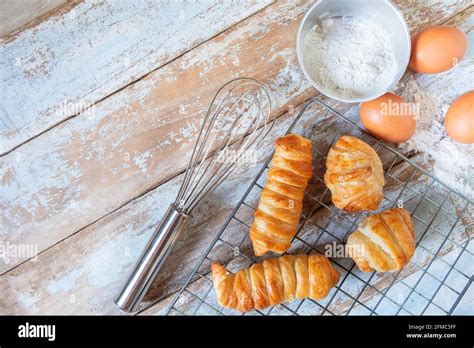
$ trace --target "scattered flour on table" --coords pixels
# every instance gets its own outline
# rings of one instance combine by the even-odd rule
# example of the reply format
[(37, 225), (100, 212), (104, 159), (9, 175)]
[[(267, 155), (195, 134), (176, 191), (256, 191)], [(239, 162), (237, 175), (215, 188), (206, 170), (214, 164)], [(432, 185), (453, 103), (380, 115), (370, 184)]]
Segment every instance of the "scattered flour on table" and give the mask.
[(302, 39), (302, 57), (305, 68), (313, 80), (340, 97), (348, 99), (366, 97), (376, 91), (389, 89), (397, 70), (397, 65), (388, 32), (370, 19), (362, 17), (335, 17), (323, 20)]
[(429, 93), (424, 89), (413, 79), (409, 79), (408, 81), (400, 85), (402, 88), (402, 95), (409, 103), (416, 103), (419, 112), (416, 132), (412, 138), (406, 142), (398, 145), (404, 150), (408, 151), (412, 150), (423, 153), (427, 160), (432, 160), (432, 169), (433, 173), (439, 180), (470, 198), (474, 198), (474, 144), (462, 144), (454, 142), (447, 134), (445, 130), (444, 119), (447, 110), (453, 100), (445, 100), (442, 94)]

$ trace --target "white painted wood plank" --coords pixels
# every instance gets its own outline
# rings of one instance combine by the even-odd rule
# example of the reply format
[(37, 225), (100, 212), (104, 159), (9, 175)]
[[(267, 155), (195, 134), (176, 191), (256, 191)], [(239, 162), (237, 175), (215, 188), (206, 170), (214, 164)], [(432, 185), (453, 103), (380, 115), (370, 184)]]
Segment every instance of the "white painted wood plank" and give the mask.
[(215, 1), (207, 0), (197, 1), (109, 1), (91, 0), (72, 6), (70, 10), (57, 16), (53, 16), (33, 27), (23, 31), (14, 37), (1, 41), (0, 77), (3, 88), (0, 97), (0, 154), (4, 153), (69, 117), (75, 115), (105, 97), (166, 63), (195, 46), (205, 41), (268, 5), (271, 0), (255, 1)]

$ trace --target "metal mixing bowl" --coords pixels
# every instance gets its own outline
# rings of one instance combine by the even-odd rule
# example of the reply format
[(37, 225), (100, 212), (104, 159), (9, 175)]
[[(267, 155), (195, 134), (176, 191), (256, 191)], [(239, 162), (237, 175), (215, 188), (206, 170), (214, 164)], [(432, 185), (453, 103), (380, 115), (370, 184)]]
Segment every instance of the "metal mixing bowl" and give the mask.
[[(411, 46), (410, 31), (400, 11), (388, 0), (318, 0), (307, 12), (300, 25), (297, 36), (297, 54), (299, 63), (306, 77), (317, 90), (329, 97), (344, 102), (361, 102), (374, 99), (384, 94), (396, 85), (403, 75), (409, 62)], [(368, 17), (388, 32), (390, 40), (394, 49), (395, 60), (398, 66), (398, 70), (388, 88), (381, 90), (375, 90), (369, 95), (360, 98), (348, 99), (334, 94), (334, 92), (312, 79), (304, 65), (301, 48), (301, 42), (310, 30), (323, 19), (342, 16), (344, 17), (355, 16)]]

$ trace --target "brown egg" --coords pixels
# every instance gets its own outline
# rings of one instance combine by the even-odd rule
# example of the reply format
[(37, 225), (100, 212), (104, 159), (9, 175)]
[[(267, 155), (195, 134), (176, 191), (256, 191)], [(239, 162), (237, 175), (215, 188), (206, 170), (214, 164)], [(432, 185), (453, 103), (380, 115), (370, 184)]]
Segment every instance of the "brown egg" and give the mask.
[(474, 89), (458, 97), (451, 105), (446, 113), (445, 124), (448, 135), (455, 141), (466, 144), (470, 144), (474, 143)]
[(416, 129), (416, 122), (411, 104), (406, 102), (403, 98), (392, 93), (386, 93), (386, 94), (371, 101), (361, 103), (360, 108), (360, 117), (363, 125), (371, 134), (382, 140), (393, 143), (400, 143), (406, 141), (412, 137)]
[(433, 26), (423, 31), (412, 39), (411, 55), (409, 65), (411, 69), (417, 72), (429, 74), (439, 73), (448, 70), (457, 64), (463, 57), (467, 49), (467, 40), (466, 35), (455, 27), (445, 26)]

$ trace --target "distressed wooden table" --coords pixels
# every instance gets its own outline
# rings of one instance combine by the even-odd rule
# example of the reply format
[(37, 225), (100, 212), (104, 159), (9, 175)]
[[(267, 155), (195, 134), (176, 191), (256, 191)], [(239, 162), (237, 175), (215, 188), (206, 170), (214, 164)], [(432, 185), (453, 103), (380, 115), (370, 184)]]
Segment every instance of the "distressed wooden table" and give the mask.
[[(203, 114), (214, 92), (229, 79), (239, 76), (255, 77), (268, 85), (276, 98), (276, 127), (272, 137), (282, 134), (301, 104), (317, 94), (305, 79), (298, 65), (295, 52), (296, 29), (311, 1), (124, 1), (51, 1), (46, 5), (34, 0), (29, 14), (12, 19), (10, 3), (2, 12), (0, 76), (2, 83), (0, 110), (0, 244), (0, 314), (124, 314), (113, 304), (113, 299), (166, 208), (174, 199)], [(146, 298), (139, 315), (161, 314), (179, 289), (255, 175), (256, 170), (245, 170), (235, 175), (207, 199), (197, 213), (185, 235), (167, 261)], [(474, 79), (473, 59), (474, 55), (473, 7), (471, 0), (396, 0), (413, 33), (433, 23), (455, 25), (469, 35), (469, 50), (465, 59), (447, 75), (411, 76), (429, 91), (438, 90), (453, 98), (465, 91)], [(471, 288), (457, 307), (459, 313), (474, 313)], [(339, 111), (353, 114), (357, 106), (328, 101)], [(466, 227), (472, 226), (472, 211), (467, 213)], [(423, 165), (423, 157), (411, 154), (413, 159)], [(463, 238), (472, 238), (471, 227)]]

